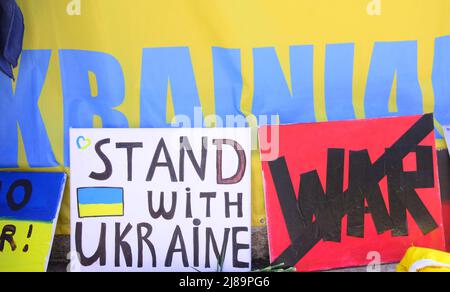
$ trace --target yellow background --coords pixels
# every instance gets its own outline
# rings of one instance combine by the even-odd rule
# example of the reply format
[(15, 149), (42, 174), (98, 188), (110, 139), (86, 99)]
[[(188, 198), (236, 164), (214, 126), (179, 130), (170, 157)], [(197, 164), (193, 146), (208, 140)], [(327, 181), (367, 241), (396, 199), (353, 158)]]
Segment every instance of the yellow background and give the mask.
[[(320, 121), (327, 121), (324, 99), (325, 44), (333, 43), (355, 43), (354, 103), (358, 119), (365, 117), (363, 98), (374, 42), (385, 41), (419, 40), (419, 79), (425, 99), (424, 112), (432, 112), (434, 108), (434, 97), (431, 79), (435, 37), (450, 35), (450, 0), (382, 0), (382, 12), (380, 16), (369, 16), (366, 10), (369, 0), (145, 0), (81, 0), (81, 16), (70, 16), (65, 12), (70, 0), (18, 0), (26, 19), (25, 49), (52, 49), (53, 53), (47, 78), (40, 101), (40, 107), (58, 162), (63, 162), (63, 111), (61, 82), (57, 49), (74, 49), (99, 51), (111, 54), (119, 60), (125, 74), (126, 90), (126, 100), (118, 109), (126, 114), (131, 127), (139, 127), (139, 110), (142, 49), (148, 47), (189, 46), (200, 96), (205, 115), (215, 114), (212, 56), (212, 46), (241, 49), (244, 86), (242, 97), (242, 108), (244, 113), (250, 114), (253, 94), (253, 73), (252, 48), (275, 46), (289, 83), (289, 45), (314, 44), (315, 94), (316, 117)], [(253, 158), (253, 225), (264, 224), (264, 209), (261, 171), (256, 151)], [(68, 199), (66, 195), (61, 214), (59, 232), (69, 233)], [(27, 164), (22, 145), (20, 148), (20, 166), (26, 170)], [(168, 121), (174, 111), (169, 108)], [(101, 121), (96, 120), (96, 125), (101, 127)], [(97, 89), (93, 81), (93, 93)]]
[[(52, 223), (40, 223), (28, 221), (23, 221), (0, 220), (0, 233), (5, 225), (12, 225), (16, 226), (16, 233), (13, 238), (18, 248), (12, 253), (9, 243), (5, 243), (4, 251), (0, 255), (0, 272), (46, 272), (46, 262), (49, 255), (53, 233), (53, 228)], [(30, 223), (33, 225), (33, 231), (30, 239), (27, 238)], [(30, 245), (27, 253), (23, 253), (23, 249), (26, 244)]]

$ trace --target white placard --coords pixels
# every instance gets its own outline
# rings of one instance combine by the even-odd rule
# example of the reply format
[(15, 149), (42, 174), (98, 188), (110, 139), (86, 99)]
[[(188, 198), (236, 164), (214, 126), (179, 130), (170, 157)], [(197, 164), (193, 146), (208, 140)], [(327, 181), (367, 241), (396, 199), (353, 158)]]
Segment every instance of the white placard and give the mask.
[(249, 129), (70, 129), (71, 193), (71, 231), (72, 271), (145, 271), (172, 272), (219, 271), (249, 271), (251, 267), (251, 134)]
[[(443, 126), (444, 131), (444, 135), (447, 145), (450, 145), (450, 125), (446, 126)], [(450, 154), (450, 146), (448, 149), (448, 150)]]

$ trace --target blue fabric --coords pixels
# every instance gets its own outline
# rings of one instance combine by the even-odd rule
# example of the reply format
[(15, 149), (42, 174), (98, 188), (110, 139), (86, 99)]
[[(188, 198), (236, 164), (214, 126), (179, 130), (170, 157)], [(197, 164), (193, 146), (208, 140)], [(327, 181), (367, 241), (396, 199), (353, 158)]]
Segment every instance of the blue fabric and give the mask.
[(24, 32), (24, 20), (23, 15), (19, 7), (14, 0), (0, 0), (0, 70), (14, 80), (13, 68), (17, 67), (19, 57), (22, 51)]

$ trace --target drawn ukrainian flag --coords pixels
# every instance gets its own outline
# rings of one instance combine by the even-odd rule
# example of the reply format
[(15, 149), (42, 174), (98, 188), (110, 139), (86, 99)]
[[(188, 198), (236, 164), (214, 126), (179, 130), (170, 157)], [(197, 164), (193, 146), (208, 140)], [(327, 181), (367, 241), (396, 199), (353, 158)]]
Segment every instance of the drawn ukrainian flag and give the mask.
[(124, 192), (122, 188), (110, 188), (102, 187), (100, 188), (79, 188), (77, 191), (78, 204), (79, 218), (100, 217), (117, 217), (124, 216)]

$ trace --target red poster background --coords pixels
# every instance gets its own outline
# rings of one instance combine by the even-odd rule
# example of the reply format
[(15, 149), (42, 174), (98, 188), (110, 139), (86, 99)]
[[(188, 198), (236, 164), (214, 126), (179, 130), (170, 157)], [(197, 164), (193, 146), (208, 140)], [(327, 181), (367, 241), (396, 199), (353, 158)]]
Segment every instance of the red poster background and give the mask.
[[(296, 194), (298, 194), (301, 174), (317, 170), (324, 188), (326, 184), (327, 152), (329, 148), (341, 148), (345, 149), (344, 191), (348, 188), (349, 151), (368, 150), (373, 163), (423, 116), (408, 117), (320, 123), (279, 126), (279, 157), (285, 157)], [(409, 213), (408, 215), (409, 237), (392, 237), (391, 232), (387, 232), (382, 235), (377, 234), (371, 215), (367, 214), (365, 218), (365, 238), (361, 239), (347, 236), (347, 219), (346, 215), (342, 222), (342, 243), (320, 241), (296, 266), (298, 271), (311, 271), (368, 265), (372, 259), (367, 259), (368, 253), (373, 251), (380, 252), (382, 263), (390, 263), (399, 262), (409, 247), (413, 246), (433, 248), (441, 250), (445, 249), (442, 213), (439, 186), (434, 132), (431, 132), (419, 145), (433, 147), (433, 154), (435, 187), (427, 189), (415, 189), (439, 226), (440, 227), (425, 237)], [(263, 162), (263, 168), (265, 183), (266, 203), (271, 261), (272, 263), (291, 244), (270, 170), (268, 162)], [(415, 154), (409, 154), (404, 160), (404, 171), (416, 171)], [(384, 177), (380, 185), (386, 205), (389, 209), (387, 186), (387, 178)], [(274, 131), (273, 128), (261, 127), (260, 134)]]

